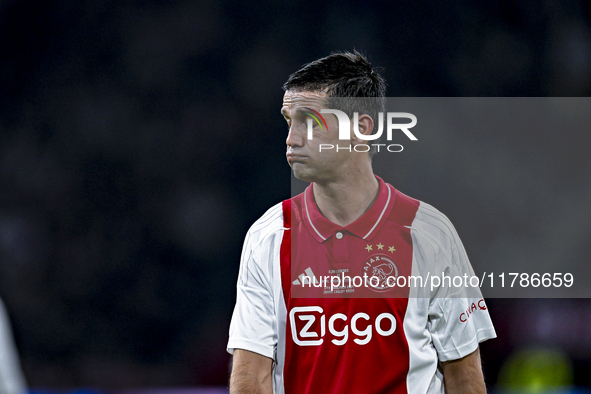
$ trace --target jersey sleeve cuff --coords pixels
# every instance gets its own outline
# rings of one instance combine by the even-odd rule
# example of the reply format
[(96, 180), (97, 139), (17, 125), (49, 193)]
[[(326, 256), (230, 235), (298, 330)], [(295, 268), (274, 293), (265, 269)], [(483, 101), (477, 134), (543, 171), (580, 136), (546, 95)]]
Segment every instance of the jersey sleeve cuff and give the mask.
[(460, 359), (470, 354), (476, 350), (479, 343), (491, 339), (496, 338), (496, 333), (494, 329), (484, 329), (478, 331), (476, 337), (470, 342), (460, 347), (446, 351), (442, 352), (438, 352), (438, 359), (442, 362)]
[(235, 349), (241, 349), (250, 351), (272, 359), (274, 358), (274, 348), (246, 339), (230, 339), (226, 349), (228, 353), (233, 354)]

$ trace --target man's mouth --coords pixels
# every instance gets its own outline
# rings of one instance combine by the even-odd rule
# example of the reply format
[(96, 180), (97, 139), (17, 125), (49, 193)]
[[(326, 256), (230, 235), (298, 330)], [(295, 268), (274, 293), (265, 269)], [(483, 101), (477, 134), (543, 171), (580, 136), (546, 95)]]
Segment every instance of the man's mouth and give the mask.
[(307, 157), (306, 155), (299, 154), (291, 152), (287, 152), (286, 155), (288, 161), (291, 162), (300, 162), (304, 161)]

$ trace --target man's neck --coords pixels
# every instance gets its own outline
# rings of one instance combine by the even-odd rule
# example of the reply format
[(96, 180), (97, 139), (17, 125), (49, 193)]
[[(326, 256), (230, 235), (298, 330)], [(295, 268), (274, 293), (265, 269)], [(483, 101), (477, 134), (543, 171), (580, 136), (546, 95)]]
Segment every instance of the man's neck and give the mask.
[(352, 223), (364, 214), (373, 204), (377, 198), (379, 190), (379, 183), (371, 171), (366, 171), (362, 174), (351, 175), (343, 179), (337, 181), (324, 183), (320, 182), (315, 182), (313, 186), (314, 197), (317, 205), (320, 211), (327, 219), (336, 224), (343, 226)]

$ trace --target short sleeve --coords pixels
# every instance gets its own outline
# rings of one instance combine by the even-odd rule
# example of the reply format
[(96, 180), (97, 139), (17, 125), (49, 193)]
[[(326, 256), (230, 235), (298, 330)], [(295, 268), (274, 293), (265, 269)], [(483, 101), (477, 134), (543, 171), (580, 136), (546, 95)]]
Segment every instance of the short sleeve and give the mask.
[[(439, 360), (446, 361), (462, 358), (476, 350), (480, 342), (497, 337), (486, 304), (478, 287), (450, 286), (442, 279), (441, 286), (430, 289), (430, 298), (428, 317), (428, 329), (431, 335), (433, 345), (437, 351)], [(475, 275), (462, 243), (455, 229), (447, 217), (427, 204), (421, 203), (421, 209), (417, 215), (420, 219), (417, 225), (418, 232), (415, 238), (420, 238), (421, 245), (418, 252), (424, 265), (428, 267), (429, 274), (441, 278), (462, 278), (465, 284), (466, 279)]]
[(273, 359), (278, 337), (273, 284), (273, 262), (280, 246), (281, 232), (267, 233), (263, 231), (253, 231), (254, 225), (245, 238), (241, 259), (239, 275), (237, 285), (237, 298), (230, 326), (229, 339), (226, 350), (233, 355), (234, 349), (245, 349)]
[(437, 299), (430, 309), (429, 320), (429, 328), (434, 346), (438, 353), (439, 361), (448, 361), (462, 358), (475, 351), (479, 343), (497, 337), (489, 315), (484, 298), (448, 298), (446, 299)]

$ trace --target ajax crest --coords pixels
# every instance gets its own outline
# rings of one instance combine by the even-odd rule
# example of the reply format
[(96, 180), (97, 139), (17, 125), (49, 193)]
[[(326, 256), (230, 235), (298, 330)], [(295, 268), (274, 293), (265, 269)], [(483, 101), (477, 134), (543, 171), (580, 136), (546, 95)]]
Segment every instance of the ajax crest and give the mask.
[[(388, 286), (388, 280), (390, 277), (390, 284), (398, 277), (398, 269), (391, 257), (380, 254), (376, 254), (367, 258), (362, 265), (362, 270), (361, 275), (366, 274), (370, 279), (368, 288), (377, 292), (383, 292), (392, 289), (392, 285)], [(377, 280), (371, 278), (373, 277), (377, 278)]]

